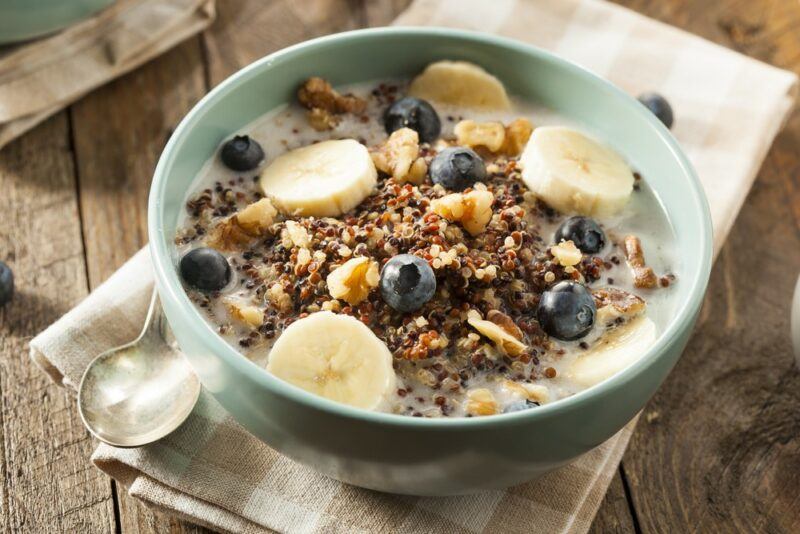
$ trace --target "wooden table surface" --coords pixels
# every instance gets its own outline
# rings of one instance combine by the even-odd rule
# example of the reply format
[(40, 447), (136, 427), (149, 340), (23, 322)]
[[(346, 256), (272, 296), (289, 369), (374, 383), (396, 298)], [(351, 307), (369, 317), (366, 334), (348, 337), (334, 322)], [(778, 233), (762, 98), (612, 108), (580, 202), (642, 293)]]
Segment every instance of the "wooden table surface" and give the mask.
[[(49, 382), (28, 360), (27, 341), (84, 297), (146, 242), (146, 201), (152, 172), (164, 144), (181, 117), (211, 88), (240, 67), (272, 51), (314, 36), (360, 27), (386, 24), (408, 4), (407, 0), (218, 0), (219, 18), (209, 32), (189, 40), (145, 66), (92, 93), (0, 151), (0, 258), (14, 269), (17, 285), (15, 301), (0, 311), (0, 519), (4, 531), (47, 532), (195, 532), (203, 529), (149, 511), (88, 462), (94, 444), (80, 423), (72, 396)], [(595, 523), (596, 532), (732, 531), (800, 532), (800, 375), (794, 366), (788, 337), (790, 296), (800, 268), (800, 113), (795, 112), (772, 148), (715, 267), (697, 330), (679, 364), (646, 409)], [(629, 7), (780, 67), (800, 72), (800, 3), (796, 0), (670, 0), (666, 1), (622, 0)]]

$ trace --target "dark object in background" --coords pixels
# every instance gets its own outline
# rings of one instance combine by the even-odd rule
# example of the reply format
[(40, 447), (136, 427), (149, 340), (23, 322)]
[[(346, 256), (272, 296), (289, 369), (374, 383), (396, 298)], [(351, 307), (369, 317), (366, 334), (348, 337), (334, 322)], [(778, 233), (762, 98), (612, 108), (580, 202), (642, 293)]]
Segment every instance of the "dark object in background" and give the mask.
[(423, 259), (411, 254), (401, 254), (390, 259), (382, 269), (380, 280), (380, 291), (385, 302), (394, 309), (401, 312), (411, 312), (420, 308), (433, 297), (437, 286), (435, 275), (429, 264)]
[(674, 119), (673, 112), (670, 104), (664, 97), (659, 94), (652, 92), (642, 94), (637, 99), (654, 114), (668, 129), (672, 127)]
[(569, 341), (581, 338), (587, 334), (593, 326), (596, 314), (596, 306), (592, 295), (584, 285), (571, 281), (561, 281), (543, 293), (537, 311), (537, 318), (543, 330), (552, 337), (562, 340)]
[(487, 173), (485, 165), (481, 157), (471, 149), (464, 147), (448, 147), (435, 156), (430, 165), (430, 175), (433, 182), (440, 185), (446, 189), (454, 191), (461, 191), (472, 186), (477, 182), (486, 180)]
[(222, 148), (220, 156), (223, 163), (232, 170), (237, 171), (247, 171), (255, 169), (265, 158), (265, 154), (259, 143), (245, 135), (243, 136), (236, 136), (225, 143)]
[(434, 109), (427, 101), (412, 97), (405, 97), (395, 102), (385, 110), (383, 118), (385, 129), (388, 134), (406, 126), (418, 133), (420, 142), (434, 142), (441, 132), (441, 124), (439, 116)]
[(0, 307), (11, 301), (14, 291), (14, 279), (12, 269), (5, 263), (0, 261)]
[(205, 247), (189, 250), (180, 260), (180, 273), (185, 282), (191, 286), (204, 291), (218, 291), (227, 285), (231, 278), (231, 269), (225, 257), (216, 250)]
[(596, 221), (584, 216), (574, 216), (564, 221), (557, 229), (554, 236), (554, 242), (557, 244), (562, 241), (572, 241), (575, 246), (584, 253), (591, 254), (597, 253), (604, 247), (606, 240), (604, 232)]

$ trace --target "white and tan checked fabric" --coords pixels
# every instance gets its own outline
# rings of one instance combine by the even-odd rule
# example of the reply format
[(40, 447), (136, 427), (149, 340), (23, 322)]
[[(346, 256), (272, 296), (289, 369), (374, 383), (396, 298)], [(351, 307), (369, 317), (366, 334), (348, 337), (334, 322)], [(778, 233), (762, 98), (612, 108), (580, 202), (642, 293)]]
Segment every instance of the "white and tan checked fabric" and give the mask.
[(94, 16), (58, 33), (19, 45), (0, 48), (0, 148), (10, 141), (96, 88), (148, 61), (209, 26), (215, 18), (215, 0), (117, 0), (113, 5)]
[[(584, 532), (588, 529), (627, 444), (634, 423), (606, 443), (573, 463), (536, 481), (502, 491), (452, 498), (417, 498), (382, 494), (341, 484), (281, 456), (240, 428), (206, 393), (185, 426), (157, 444), (135, 449), (118, 449), (100, 444), (91, 459), (98, 467), (125, 485), (131, 494), (161, 510), (219, 530), (242, 532), (380, 532)], [(770, 144), (791, 107), (797, 77), (598, 0), (494, 0), (490, 3), (476, 0), (418, 0), (398, 19), (401, 24), (449, 25), (500, 33), (551, 49), (607, 77), (632, 93), (654, 88), (668, 96), (677, 113), (674, 132), (696, 166), (709, 196), (715, 233), (715, 250), (719, 250)], [(81, 304), (31, 342), (31, 356), (56, 379), (71, 387), (77, 382), (86, 363), (99, 352), (133, 338), (144, 316), (152, 281), (148, 255), (143, 250)]]

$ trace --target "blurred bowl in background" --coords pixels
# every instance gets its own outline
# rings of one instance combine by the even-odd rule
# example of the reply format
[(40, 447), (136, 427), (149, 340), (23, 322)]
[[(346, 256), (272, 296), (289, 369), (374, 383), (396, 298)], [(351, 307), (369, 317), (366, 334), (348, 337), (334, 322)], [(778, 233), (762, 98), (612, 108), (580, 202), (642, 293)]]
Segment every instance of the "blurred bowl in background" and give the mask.
[(92, 15), (111, 4), (115, 0), (0, 0), (0, 45), (28, 40), (57, 31)]

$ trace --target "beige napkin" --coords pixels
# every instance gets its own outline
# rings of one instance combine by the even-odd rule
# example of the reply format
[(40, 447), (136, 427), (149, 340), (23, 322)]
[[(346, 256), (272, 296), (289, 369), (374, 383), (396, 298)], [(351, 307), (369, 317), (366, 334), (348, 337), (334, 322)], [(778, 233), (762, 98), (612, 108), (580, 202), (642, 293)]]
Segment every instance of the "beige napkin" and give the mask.
[(135, 68), (209, 26), (215, 17), (214, 0), (117, 0), (113, 5), (92, 17), (56, 34), (23, 44), (0, 49), (0, 148), (10, 141), (99, 86)]
[[(287, 531), (319, 532), (382, 531), (411, 532), (449, 531), (468, 532), (586, 532), (624, 452), (634, 424), (574, 463), (533, 482), (505, 490), (453, 498), (419, 498), (388, 495), (348, 486), (327, 478), (276, 453), (241, 429), (210, 396), (205, 394), (185, 426), (155, 445), (123, 450), (100, 444), (92, 458), (98, 467), (127, 486), (129, 493), (162, 510), (216, 529), (242, 532)], [(677, 112), (674, 132), (699, 171), (710, 200), (715, 231), (715, 250), (719, 250), (766, 152), (791, 107), (797, 79), (793, 74), (767, 66), (616, 6), (596, 0), (557, 0), (536, 2), (523, 0), (465, 1), (416, 0), (398, 23), (448, 25), (501, 33), (554, 50), (607, 77), (632, 93), (655, 88), (669, 98)], [(143, 317), (152, 282), (148, 254), (142, 250), (84, 302), (31, 342), (32, 357), (63, 383), (73, 387), (91, 356), (134, 337)]]

